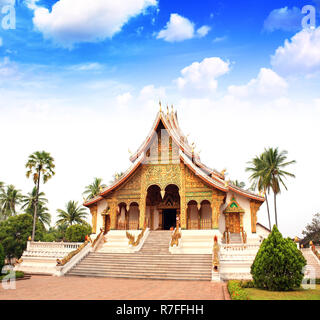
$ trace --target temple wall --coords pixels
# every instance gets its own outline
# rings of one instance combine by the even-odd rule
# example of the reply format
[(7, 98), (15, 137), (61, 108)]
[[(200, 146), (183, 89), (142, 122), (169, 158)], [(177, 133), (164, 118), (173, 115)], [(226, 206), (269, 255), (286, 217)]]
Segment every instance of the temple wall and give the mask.
[(108, 204), (107, 205), (107, 200), (103, 199), (104, 200), (99, 201), (97, 205), (97, 227), (96, 229), (98, 234), (100, 232), (100, 228), (103, 228), (103, 216), (101, 214), (106, 208)]
[[(221, 211), (220, 218), (222, 218), (222, 216), (225, 221), (225, 216), (223, 213), (224, 210), (227, 206), (231, 200), (233, 195), (234, 195), (236, 200), (239, 204), (245, 211), (244, 215), (243, 216), (243, 223), (244, 231), (248, 234), (246, 235), (250, 235), (252, 234), (251, 227), (251, 216), (250, 203), (250, 199), (247, 198), (243, 196), (233, 192), (228, 192), (226, 200), (226, 203), (221, 207)], [(225, 225), (223, 229), (221, 229), (220, 223), (220, 219), (219, 221), (219, 228), (221, 232), (225, 232)]]

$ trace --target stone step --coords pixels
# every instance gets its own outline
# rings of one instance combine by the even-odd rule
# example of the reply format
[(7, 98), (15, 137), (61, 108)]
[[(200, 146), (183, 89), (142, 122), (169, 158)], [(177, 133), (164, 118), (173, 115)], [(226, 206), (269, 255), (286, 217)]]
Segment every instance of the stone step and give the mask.
[(109, 267), (116, 268), (114, 267), (129, 268), (164, 268), (177, 269), (177, 270), (185, 268), (201, 269), (208, 268), (208, 264), (207, 263), (191, 264), (178, 264), (180, 265), (174, 264), (160, 263), (145, 265), (146, 264), (136, 263), (129, 264), (123, 263), (118, 263), (114, 262), (109, 264), (105, 264), (102, 262), (99, 263), (95, 262), (86, 261), (77, 265), (80, 267), (89, 267), (102, 268), (106, 267), (111, 268)]
[(143, 279), (164, 280), (175, 280), (206, 281), (211, 281), (211, 274), (210, 276), (206, 276), (200, 277), (201, 276), (194, 277), (190, 277), (186, 275), (172, 275), (174, 276), (168, 275), (148, 275), (140, 274), (142, 275), (134, 274), (136, 275), (128, 274), (117, 274), (107, 275), (99, 273), (91, 274), (74, 273), (70, 272), (67, 276), (88, 277), (103, 277), (118, 278), (139, 279)]

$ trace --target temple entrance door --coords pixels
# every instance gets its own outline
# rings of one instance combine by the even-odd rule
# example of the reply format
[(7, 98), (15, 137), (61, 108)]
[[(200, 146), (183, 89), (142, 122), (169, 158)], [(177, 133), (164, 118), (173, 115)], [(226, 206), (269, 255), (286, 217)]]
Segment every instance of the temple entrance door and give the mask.
[(167, 209), (163, 210), (163, 230), (170, 230), (171, 227), (175, 228), (176, 226), (176, 218), (177, 210), (175, 209)]
[(106, 234), (110, 229), (111, 224), (110, 221), (110, 215), (105, 215), (105, 225), (104, 234)]
[(240, 233), (240, 214), (238, 213), (229, 213), (229, 231), (232, 233)]

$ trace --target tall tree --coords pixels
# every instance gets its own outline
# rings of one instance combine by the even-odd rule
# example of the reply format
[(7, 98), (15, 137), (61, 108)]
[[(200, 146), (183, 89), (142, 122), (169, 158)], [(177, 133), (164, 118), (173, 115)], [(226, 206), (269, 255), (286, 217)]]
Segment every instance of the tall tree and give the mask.
[(57, 221), (57, 225), (65, 224), (69, 226), (74, 224), (83, 224), (87, 222), (83, 219), (87, 216), (87, 212), (85, 208), (81, 206), (78, 206), (78, 202), (74, 201), (69, 201), (66, 205), (66, 209), (67, 210), (57, 209), (58, 214), (59, 212), (58, 218), (61, 218)]
[[(45, 193), (43, 192), (39, 192), (38, 198), (37, 219), (45, 225), (50, 226), (51, 220), (51, 215), (46, 205), (48, 201), (45, 197)], [(34, 211), (35, 203), (36, 202), (37, 190), (35, 186), (32, 191), (33, 192), (29, 192), (26, 196), (23, 196), (21, 209), (22, 209), (27, 213), (33, 215)]]
[(297, 162), (295, 160), (287, 161), (287, 151), (285, 150), (279, 152), (278, 148), (270, 148), (265, 150), (263, 157), (265, 164), (264, 184), (272, 189), (274, 196), (274, 201), (275, 217), (276, 225), (278, 228), (277, 210), (276, 199), (277, 195), (281, 193), (281, 184), (287, 191), (287, 187), (283, 180), (288, 177), (292, 177), (295, 178), (295, 175), (282, 169), (286, 167)]
[(16, 214), (16, 206), (20, 203), (22, 199), (22, 195), (21, 192), (12, 185), (8, 185), (7, 187), (0, 190), (0, 208), (2, 219), (2, 220), (7, 218)]
[(246, 168), (245, 170), (252, 173), (249, 178), (252, 183), (252, 189), (255, 190), (257, 189), (260, 192), (264, 192), (266, 201), (268, 218), (269, 224), (269, 228), (271, 231), (271, 223), (269, 206), (267, 194), (268, 194), (270, 190), (270, 186), (267, 185), (265, 181), (266, 169), (266, 163), (264, 158), (264, 154), (259, 155), (261, 156), (257, 156), (247, 163), (251, 165), (251, 166)]
[(237, 187), (241, 188), (245, 188), (245, 183), (242, 181), (235, 180), (230, 182)]
[(318, 213), (314, 215), (312, 220), (310, 224), (308, 224), (302, 232), (303, 236), (304, 234), (304, 238), (302, 241), (302, 242), (304, 245), (309, 244), (310, 241), (314, 241), (312, 242), (315, 243), (319, 244), (320, 242), (320, 213)]
[(90, 199), (93, 198), (99, 194), (102, 190), (102, 189), (106, 187), (106, 185), (104, 184), (102, 184), (102, 179), (100, 178), (94, 178), (94, 180), (92, 184), (88, 185), (83, 193), (84, 196), (86, 196), (86, 199)]
[(36, 221), (38, 205), (38, 201), (40, 185), (41, 175), (43, 183), (45, 183), (55, 174), (54, 170), (55, 166), (53, 157), (51, 157), (50, 153), (43, 151), (41, 152), (37, 151), (29, 156), (28, 162), (26, 164), (26, 168), (28, 169), (26, 175), (28, 179), (32, 175), (34, 182), (36, 186), (36, 196), (34, 210), (34, 216), (32, 236), (32, 241), (34, 241)]

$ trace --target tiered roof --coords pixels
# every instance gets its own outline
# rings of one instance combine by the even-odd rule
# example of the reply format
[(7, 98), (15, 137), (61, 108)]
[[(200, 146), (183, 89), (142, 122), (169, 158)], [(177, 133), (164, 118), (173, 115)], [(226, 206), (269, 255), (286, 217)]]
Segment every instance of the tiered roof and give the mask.
[(177, 115), (177, 112), (171, 111), (168, 110), (166, 114), (160, 108), (152, 127), (147, 137), (135, 153), (131, 155), (130, 160), (132, 164), (128, 170), (116, 181), (112, 184), (104, 189), (102, 191), (98, 196), (85, 202), (84, 205), (89, 206), (104, 198), (108, 194), (124, 183), (135, 171), (143, 161), (146, 153), (160, 123), (161, 122), (173, 140), (179, 148), (179, 154), (180, 158), (190, 170), (197, 174), (205, 183), (224, 192), (233, 191), (246, 197), (262, 202), (264, 201), (264, 197), (238, 187), (224, 180), (224, 174), (214, 169), (208, 167), (200, 161), (200, 155), (194, 152), (194, 147), (188, 143), (188, 139), (183, 133), (179, 126)]

